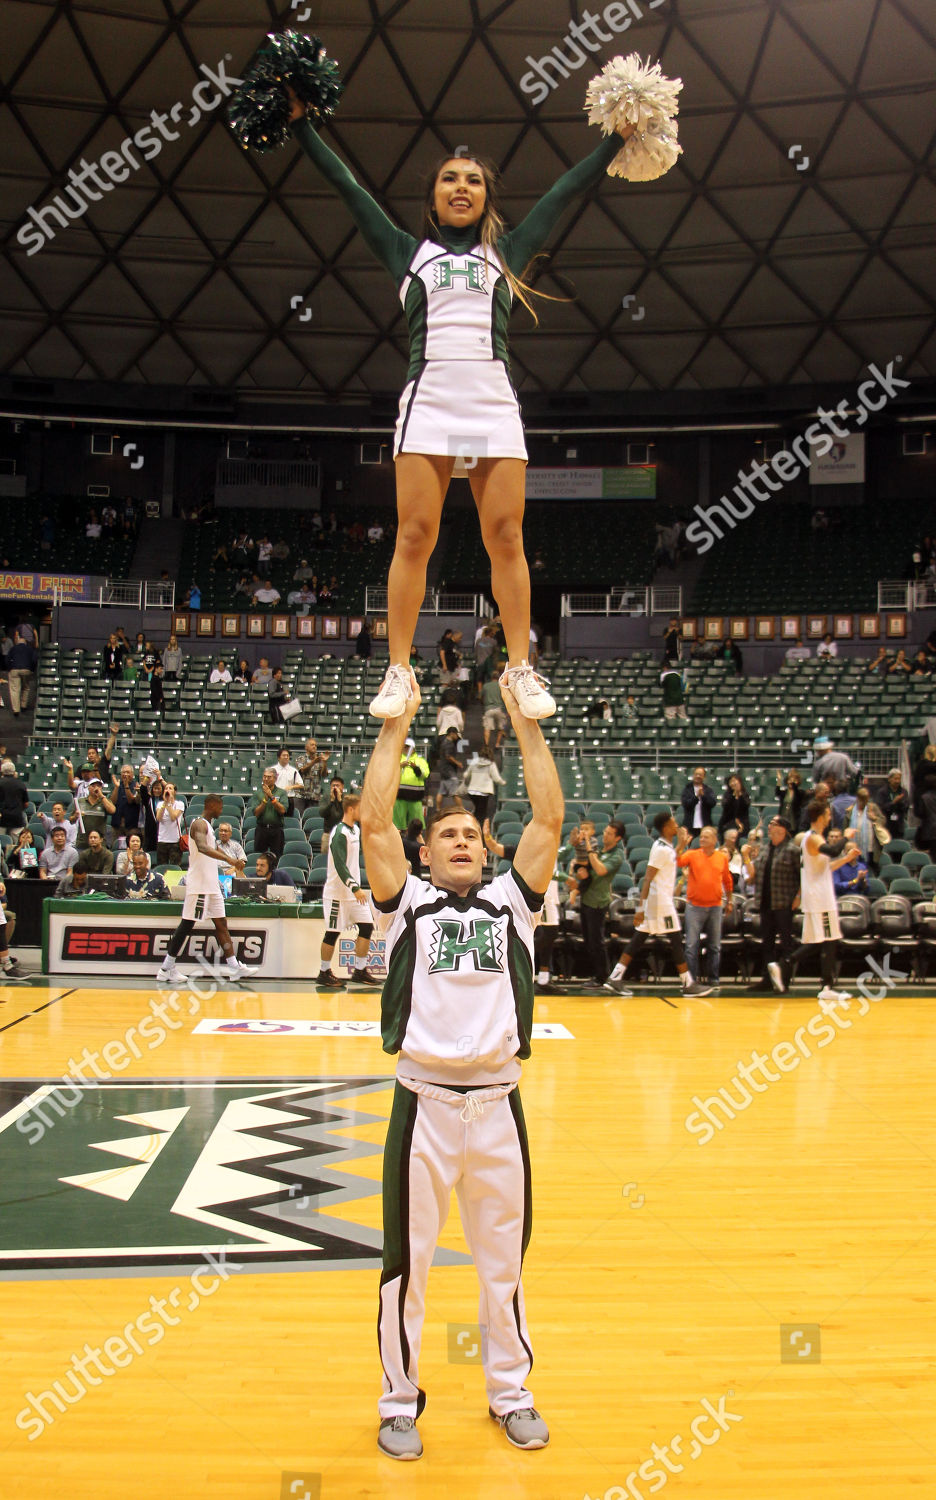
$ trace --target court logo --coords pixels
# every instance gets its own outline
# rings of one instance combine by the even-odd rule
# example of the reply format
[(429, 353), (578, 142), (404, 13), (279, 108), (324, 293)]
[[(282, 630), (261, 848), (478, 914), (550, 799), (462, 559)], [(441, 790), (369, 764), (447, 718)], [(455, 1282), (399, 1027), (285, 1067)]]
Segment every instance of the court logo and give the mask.
[(503, 936), (497, 924), (489, 919), (472, 919), (467, 925), (456, 919), (435, 920), (430, 950), (429, 973), (453, 972), (461, 968), (462, 958), (470, 958), (475, 971), (503, 972)]
[[(381, 1126), (389, 1117), (393, 1077), (254, 1078), (235, 1082), (95, 1081), (75, 1087), (80, 1096), (53, 1130), (30, 1143), (16, 1125), (31, 1120), (55, 1088), (55, 1081), (0, 1083), (0, 1156), (5, 1164), (0, 1188), (0, 1275), (79, 1278), (101, 1270), (131, 1267), (140, 1274), (175, 1275), (223, 1249), (244, 1271), (374, 1268), (380, 1264), (382, 1240), (377, 1209), (367, 1215), (375, 1227), (357, 1223), (362, 1199), (381, 1193), (379, 1173), (361, 1176), (357, 1160), (382, 1154)], [(465, 1255), (443, 1251), (436, 1263), (465, 1264)], [(349, 1219), (343, 1216), (344, 1203), (354, 1203)], [(365, 1125), (371, 1140), (356, 1139)]]

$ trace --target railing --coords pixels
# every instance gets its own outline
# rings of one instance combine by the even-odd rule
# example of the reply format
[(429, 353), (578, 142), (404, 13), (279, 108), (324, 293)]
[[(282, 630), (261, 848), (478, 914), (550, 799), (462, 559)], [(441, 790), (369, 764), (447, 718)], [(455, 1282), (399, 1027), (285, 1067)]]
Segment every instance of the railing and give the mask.
[(936, 608), (936, 584), (928, 580), (919, 580), (912, 585), (913, 591), (913, 609), (919, 609)]
[[(700, 758), (700, 753), (714, 763), (725, 763), (742, 772), (788, 770), (793, 766), (801, 767), (804, 783), (809, 780), (814, 754), (798, 745), (795, 750), (780, 751), (774, 744), (765, 744), (762, 748), (738, 743), (736, 736), (718, 736), (693, 740), (689, 745), (660, 747), (649, 742), (633, 747), (628, 743), (622, 750), (620, 740), (602, 744), (569, 745), (550, 740), (550, 751), (554, 758), (580, 764), (583, 769), (597, 760), (611, 761), (623, 771), (645, 768), (662, 771), (704, 763)], [(885, 777), (887, 772), (900, 764), (902, 746), (900, 741), (885, 745), (850, 745), (836, 743), (836, 750), (841, 749), (861, 766), (862, 774), (874, 777)], [(506, 747), (506, 759), (519, 760), (519, 753), (515, 746)]]
[(878, 580), (878, 610), (900, 610), (911, 611), (914, 607), (914, 585), (906, 580)]
[(682, 588), (677, 586), (649, 587), (624, 585), (606, 592), (579, 593), (562, 595), (561, 616), (566, 619), (576, 615), (602, 615), (608, 617), (615, 614), (625, 614), (633, 616), (658, 615), (662, 614), (678, 616), (682, 615)]
[(321, 482), (320, 464), (312, 461), (272, 460), (225, 460), (218, 461), (216, 472), (216, 480), (219, 485), (231, 488), (250, 487), (261, 487), (265, 489), (286, 488), (301, 488), (317, 490)]
[[(420, 607), (420, 613), (436, 615), (469, 615), (475, 618), (484, 618), (492, 615), (493, 611), (485, 596), (468, 593), (450, 593), (427, 589)], [(367, 586), (365, 593), (365, 615), (385, 615), (388, 607), (388, 589), (384, 586)]]
[(87, 598), (75, 597), (57, 587), (53, 589), (52, 606), (56, 608), (71, 604), (80, 604), (102, 607), (112, 606), (133, 609), (173, 609), (175, 605), (175, 584), (142, 580), (120, 580), (106, 579), (90, 592)]

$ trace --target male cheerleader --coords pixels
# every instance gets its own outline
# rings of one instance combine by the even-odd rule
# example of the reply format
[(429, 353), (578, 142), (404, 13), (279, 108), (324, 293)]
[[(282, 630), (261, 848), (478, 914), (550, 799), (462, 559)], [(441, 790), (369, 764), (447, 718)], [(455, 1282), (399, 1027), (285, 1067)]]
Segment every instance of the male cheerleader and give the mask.
[(374, 902), (387, 937), (388, 973), (382, 996), (383, 1046), (401, 1056), (384, 1156), (384, 1245), (378, 1323), (379, 1349), (384, 1372), (378, 1447), (393, 1459), (419, 1459), (424, 1448), (414, 1425), (427, 1400), (417, 1378), (428, 1271), (455, 1187), (464, 1231), (481, 1283), (479, 1318), (489, 1411), (514, 1446), (531, 1450), (545, 1446), (550, 1435), (526, 1385), (532, 1362), (520, 1277), (531, 1224), (530, 1168), (525, 1128), (517, 1087), (521, 1060), (529, 1056), (533, 1006), (533, 940), (536, 917), (554, 872), (563, 815), (563, 799), (554, 763), (537, 722), (523, 716), (507, 683), (501, 689), (521, 751), (533, 815), (520, 840), (511, 870), (481, 887), (487, 853), (476, 817), (460, 807), (441, 808), (430, 824), (420, 858), (429, 868), (430, 884), (412, 876), (392, 817), (404, 739), (421, 699), (412, 672), (403, 714), (385, 721), (367, 769), (361, 811), (364, 849)]
[[(821, 944), (820, 962), (823, 986), (818, 995), (820, 1005), (834, 1005), (849, 1000), (851, 994), (835, 989), (838, 948), (841, 930), (832, 875), (835, 870), (858, 859), (861, 854), (856, 844), (832, 845), (827, 842), (827, 830), (832, 820), (832, 811), (827, 801), (813, 799), (807, 807), (809, 830), (801, 844), (801, 909), (803, 913), (802, 942), (791, 957), (791, 963), (801, 956), (808, 946)], [(769, 963), (767, 971), (776, 990), (785, 993), (786, 985), (778, 963)]]
[(348, 793), (342, 798), (342, 818), (333, 828), (329, 837), (327, 871), (323, 892), (323, 907), (327, 928), (320, 950), (321, 964), (315, 987), (341, 989), (346, 983), (330, 968), (338, 935), (347, 927), (356, 925), (355, 960), (355, 983), (379, 985), (381, 980), (366, 967), (373, 925), (368, 897), (360, 882), (360, 795)]
[(199, 917), (211, 919), (226, 960), (221, 970), (225, 976), (234, 981), (244, 978), (250, 971), (236, 959), (234, 947), (226, 921), (225, 908), (218, 876), (218, 863), (229, 865), (238, 876), (243, 872), (246, 862), (223, 853), (218, 849), (210, 820), (219, 818), (223, 810), (223, 800), (219, 794), (208, 794), (204, 800), (204, 815), (193, 820), (189, 827), (190, 847), (182, 919), (169, 943), (167, 954), (157, 973), (157, 980), (179, 986), (186, 984), (186, 975), (174, 963), (185, 941), (193, 930)]
[[(666, 936), (686, 997), (701, 997), (711, 993), (711, 988), (694, 981), (687, 966), (679, 920), (674, 901), (677, 851), (680, 855), (690, 840), (689, 830), (678, 825), (672, 812), (659, 812), (652, 822), (658, 836), (651, 848), (634, 921), (636, 932), (629, 946), (624, 950), (603, 988), (626, 998), (631, 998), (633, 993), (623, 985), (623, 977), (629, 964), (641, 952), (650, 936)], [(678, 838), (678, 849), (674, 851), (673, 838)]]

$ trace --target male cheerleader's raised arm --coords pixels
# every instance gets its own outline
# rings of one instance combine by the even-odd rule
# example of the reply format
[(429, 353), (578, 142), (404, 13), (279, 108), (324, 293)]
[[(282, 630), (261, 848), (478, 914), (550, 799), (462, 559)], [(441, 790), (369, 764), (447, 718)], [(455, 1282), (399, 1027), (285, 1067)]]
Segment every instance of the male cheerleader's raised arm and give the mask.
[(396, 226), (374, 199), (358, 182), (344, 162), (326, 145), (305, 115), (300, 115), (292, 123), (293, 134), (308, 157), (337, 191), (343, 200), (370, 250), (398, 283), (402, 280), (417, 245), (415, 238)]
[(402, 891), (409, 869), (399, 829), (393, 823), (393, 808), (400, 782), (401, 757), (411, 721), (420, 706), (420, 692), (415, 676), (410, 669), (412, 695), (406, 702), (403, 714), (384, 721), (367, 767), (360, 805), (362, 845), (370, 890), (378, 905), (392, 902)]
[(544, 894), (555, 872), (564, 812), (564, 801), (556, 767), (538, 721), (529, 719), (520, 713), (516, 698), (506, 684), (501, 683), (501, 692), (520, 748), (525, 782), (531, 805), (532, 818), (523, 831), (513, 861), (513, 868), (531, 891), (538, 895)]

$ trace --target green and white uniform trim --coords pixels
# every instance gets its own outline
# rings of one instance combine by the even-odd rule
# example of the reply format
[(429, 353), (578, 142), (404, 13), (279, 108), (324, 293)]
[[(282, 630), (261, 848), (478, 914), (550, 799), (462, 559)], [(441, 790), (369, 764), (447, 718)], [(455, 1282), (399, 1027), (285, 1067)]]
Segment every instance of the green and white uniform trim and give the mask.
[(513, 870), (462, 897), (409, 876), (397, 898), (389, 903), (377, 903), (379, 925), (386, 936), (388, 974), (381, 997), (383, 1050), (401, 1055), (397, 1073), (442, 1084), (481, 1085), (515, 1081), (520, 1075), (519, 1059), (529, 1058), (533, 1010), (533, 938), (536, 916), (542, 905), (542, 895), (532, 892)]

